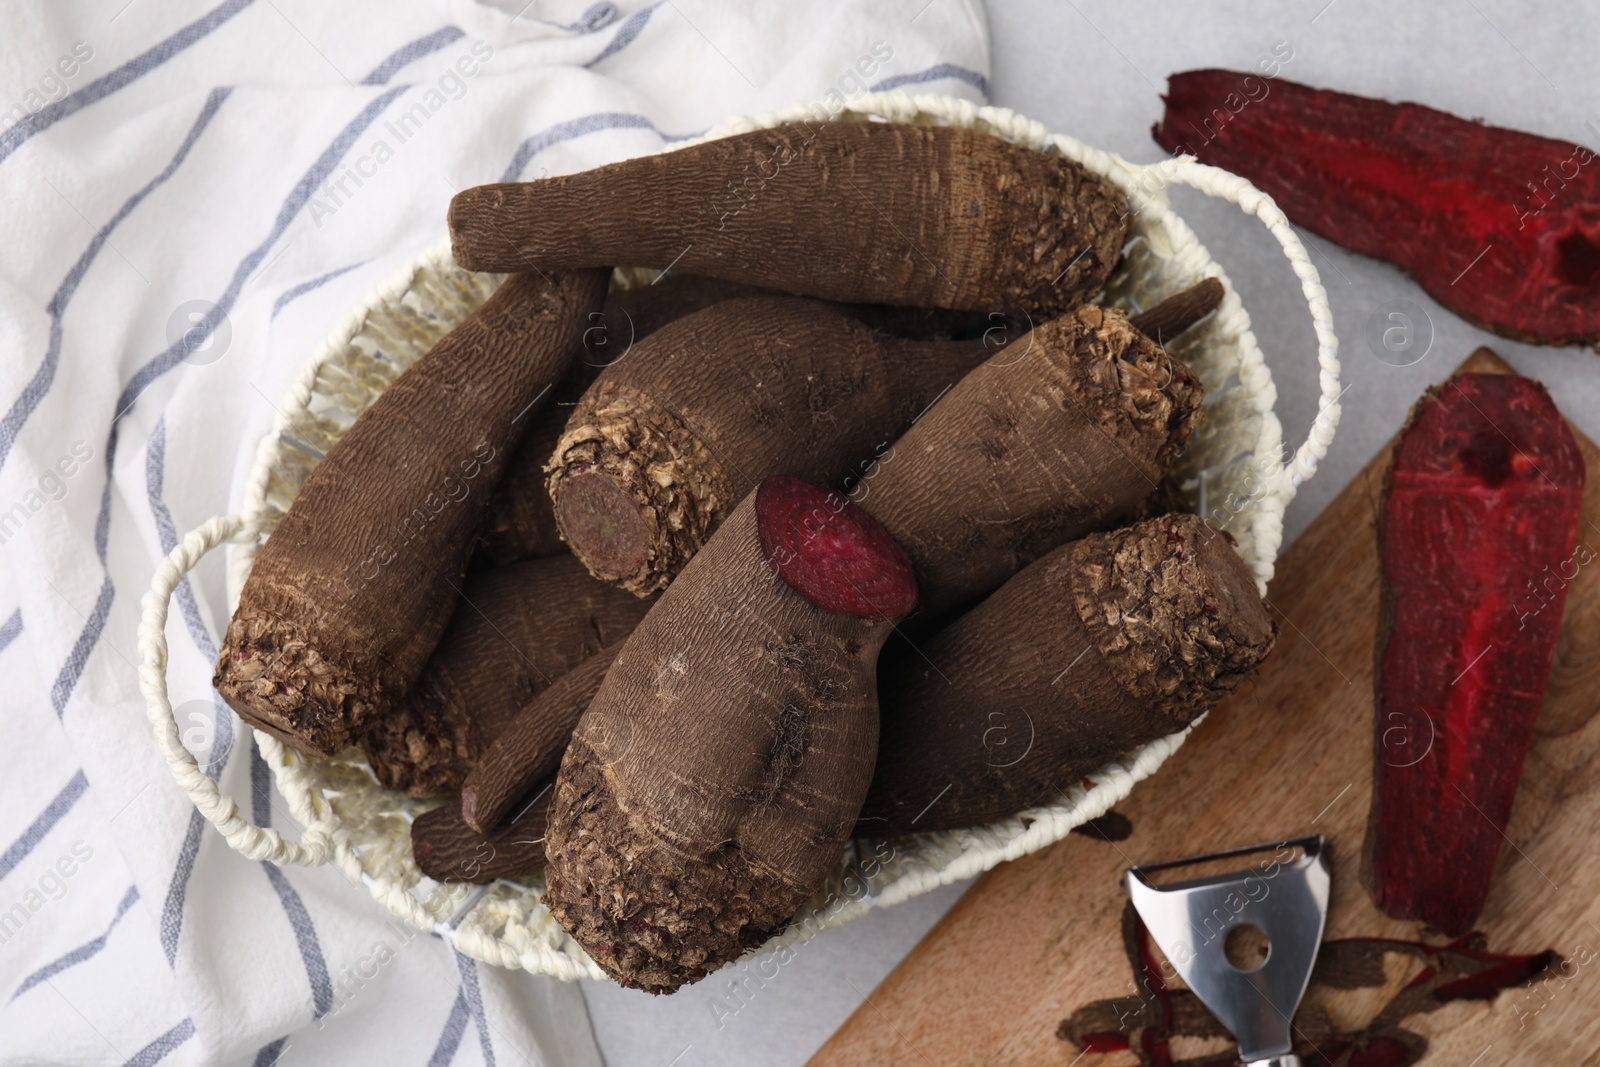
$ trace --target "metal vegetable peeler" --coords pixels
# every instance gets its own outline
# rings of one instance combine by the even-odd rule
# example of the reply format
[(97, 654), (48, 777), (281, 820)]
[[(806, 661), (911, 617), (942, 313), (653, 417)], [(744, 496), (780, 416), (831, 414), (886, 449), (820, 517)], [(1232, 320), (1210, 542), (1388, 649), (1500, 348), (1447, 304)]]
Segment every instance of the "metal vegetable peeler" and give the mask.
[[(1264, 1067), (1300, 1067), (1302, 1061), (1293, 1053), (1292, 1020), (1309, 980), (1325, 926), (1331, 875), (1323, 836), (1316, 835), (1282, 842), (1249, 846), (1128, 869), (1123, 881), (1139, 917), (1180, 978), (1236, 1038), (1242, 1063)], [(1159, 886), (1150, 883), (1147, 873), (1233, 857), (1272, 852), (1287, 856), (1298, 847), (1299, 858), (1261, 861), (1254, 869)], [(1261, 962), (1242, 968), (1229, 960), (1225, 947), (1231, 933), (1250, 926), (1266, 936), (1266, 956)]]

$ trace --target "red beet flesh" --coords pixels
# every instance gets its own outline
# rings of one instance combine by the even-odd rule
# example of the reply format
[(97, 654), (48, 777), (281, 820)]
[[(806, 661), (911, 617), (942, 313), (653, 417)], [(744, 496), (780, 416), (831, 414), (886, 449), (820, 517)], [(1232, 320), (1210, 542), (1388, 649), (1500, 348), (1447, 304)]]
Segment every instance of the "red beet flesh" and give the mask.
[(1461, 316), (1509, 337), (1551, 345), (1600, 341), (1600, 167), (1588, 149), (1510, 129), (1487, 126), (1416, 104), (1397, 104), (1224, 70), (1199, 70), (1170, 76), (1164, 120), (1152, 130), (1161, 147), (1243, 175), (1271, 195), (1292, 220), (1354, 251), (1390, 261), (1412, 274), (1432, 297)]
[(913, 570), (907, 554), (878, 521), (838, 494), (787, 474), (766, 478), (757, 488), (757, 529), (764, 557), (787, 586), (816, 606), (842, 615), (899, 617), (915, 607), (917, 592)]
[(1419, 404), (1399, 445), (1384, 506), (1380, 538), (1381, 570), (1392, 621), (1379, 646), (1374, 810), (1369, 842), (1374, 903), (1395, 918), (1421, 920), (1452, 936), (1468, 931), (1486, 899), (1552, 664), (1568, 579), (1574, 575), (1575, 537), (1585, 471), (1576, 442), (1542, 385), (1528, 378), (1471, 373), (1446, 382)]

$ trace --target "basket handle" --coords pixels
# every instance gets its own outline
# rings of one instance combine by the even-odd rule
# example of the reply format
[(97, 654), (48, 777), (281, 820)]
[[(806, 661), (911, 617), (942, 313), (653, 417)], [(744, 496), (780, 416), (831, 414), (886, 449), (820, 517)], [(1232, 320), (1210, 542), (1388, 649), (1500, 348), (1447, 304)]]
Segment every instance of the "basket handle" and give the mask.
[(1340, 417), (1340, 360), (1327, 295), (1319, 274), (1291, 223), (1272, 198), (1243, 177), (1183, 155), (1141, 168), (1143, 173), (1153, 173), (1165, 183), (1177, 183), (1238, 206), (1244, 213), (1260, 220), (1277, 240), (1301, 284), (1302, 293), (1308, 305), (1318, 345), (1320, 392), (1318, 410), (1307, 436), (1290, 461), (1281, 465), (1274, 476), (1272, 490), (1286, 503), (1291, 500), (1301, 483), (1312, 476), (1331, 445)]
[[(203, 816), (220, 831), (231, 848), (253, 859), (310, 867), (327, 863), (334, 851), (330, 831), (311, 809), (291, 813), (305, 826), (300, 843), (290, 842), (276, 829), (260, 827), (239, 814), (237, 802), (221, 792), (216, 782), (201, 771), (196, 757), (183, 746), (168, 694), (166, 678), (168, 651), (165, 630), (171, 596), (182, 579), (207, 552), (239, 535), (244, 525), (237, 515), (215, 516), (183, 537), (158, 568), (143, 601), (137, 640), (141, 661), (138, 672), (153, 736), (173, 776)], [(266, 757), (270, 747), (282, 743), (259, 731), (253, 732)]]

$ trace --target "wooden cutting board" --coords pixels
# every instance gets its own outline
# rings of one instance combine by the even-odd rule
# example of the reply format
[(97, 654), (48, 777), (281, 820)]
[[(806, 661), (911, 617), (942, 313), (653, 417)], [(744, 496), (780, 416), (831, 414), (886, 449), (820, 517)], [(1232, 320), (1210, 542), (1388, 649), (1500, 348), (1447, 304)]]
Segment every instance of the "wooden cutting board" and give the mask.
[[(1071, 1038), (1096, 1011), (1091, 1004), (1136, 993), (1119, 878), (1129, 865), (1320, 832), (1330, 840), (1334, 879), (1326, 939), (1419, 938), (1418, 925), (1387, 919), (1373, 908), (1360, 881), (1360, 852), (1369, 809), (1374, 722), (1373, 659), (1379, 592), (1375, 520), (1392, 441), (1314, 522), (1280, 561), (1268, 597), (1280, 625), (1279, 644), (1253, 680), (1212, 713), (1164, 767), (1116, 809), (1133, 823), (1131, 837), (1113, 842), (1078, 835), (992, 871), (979, 880), (853, 1014), (810, 1063), (814, 1065), (1061, 1065), (1120, 1067), (1141, 1062), (1131, 1051), (1087, 1051)], [(1388, 951), (1361, 940), (1324, 953), (1295, 1023), (1303, 1032), (1352, 1031), (1372, 1054), (1396, 1055), (1397, 1040), (1426, 1039), (1420, 1063), (1471, 1067), (1600, 1064), (1600, 761), (1600, 555), (1570, 582), (1560, 646), (1490, 898), (1478, 925), (1493, 953), (1530, 953), (1552, 948), (1567, 961), (1542, 981), (1504, 989), (1493, 1001), (1459, 1000), (1407, 1014), (1411, 1000), (1394, 998), (1424, 965), (1416, 951)], [(1210, 1014), (1189, 1011), (1170, 1047), (1176, 1063), (1226, 1062), (1232, 1042), (1203, 1034)], [(1590, 473), (1577, 541), (1600, 554), (1600, 449), (1578, 434)], [(1354, 953), (1376, 970), (1354, 987), (1331, 988), (1334, 960)], [(1481, 348), (1458, 371), (1512, 372), (1492, 352)], [(1368, 1023), (1382, 1009), (1381, 1028)]]

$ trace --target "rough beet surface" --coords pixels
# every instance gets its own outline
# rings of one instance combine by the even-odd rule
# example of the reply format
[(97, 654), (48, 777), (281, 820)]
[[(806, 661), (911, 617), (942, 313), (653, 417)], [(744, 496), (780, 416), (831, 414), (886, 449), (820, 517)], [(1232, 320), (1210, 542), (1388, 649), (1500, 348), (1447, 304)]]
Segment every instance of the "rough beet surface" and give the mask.
[(481, 833), (492, 833), (503, 817), (523, 804), (529, 794), (557, 771), (573, 730), (595, 695), (621, 646), (621, 642), (609, 645), (579, 664), (525, 706), (473, 766), (461, 788), (461, 816), (466, 824)]
[(1079, 305), (1096, 294), (1120, 258), (1128, 214), (1126, 200), (1111, 183), (1060, 154), (1039, 152), (979, 130), (903, 123), (824, 122), (761, 129), (538, 182), (486, 184), (456, 194), (448, 211), (454, 256), (466, 269), (505, 271), (624, 264), (659, 267), (842, 301), (1008, 312), (1025, 311), (1038, 320)]
[(544, 867), (544, 843), (553, 782), (547, 781), (489, 833), (480, 833), (464, 821), (459, 800), (453, 800), (417, 818), (411, 826), (412, 852), (419, 869), (427, 876), (441, 882), (466, 882), (482, 884), (501, 878), (520, 878), (537, 872)]
[[(362, 736), (361, 742), (373, 771), (385, 786), (421, 797), (455, 792), (505, 729), (527, 712), (552, 682), (559, 682), (602, 649), (618, 646), (648, 610), (650, 603), (594, 580), (579, 561), (565, 553), (471, 573), (465, 582), (448, 625), (412, 690)], [(568, 735), (582, 706), (564, 720)], [(558, 753), (539, 777), (554, 773)]]
[(1275, 630), (1249, 569), (1221, 533), (1193, 514), (1168, 514), (1109, 533), (1093, 534), (1059, 548), (1024, 569), (976, 607), (913, 649), (898, 647), (881, 668), (881, 754), (857, 832), (878, 835), (931, 831), (984, 824), (1049, 801), (1112, 759), (1181, 729), (1232, 690), (1260, 663), (1274, 644)]
[(553, 384), (563, 378), (580, 347), (584, 321), (603, 301), (607, 271), (593, 270), (558, 276), (515, 275), (412, 365), (366, 409), (307, 477), (289, 511), (260, 550), (221, 645), (213, 685), (244, 720), (305, 752), (337, 754), (390, 711), (412, 688), (445, 630), (490, 492)]
[(1062, 544), (1105, 526), (1140, 504), (1187, 447), (1201, 416), (1202, 385), (1182, 363), (1133, 326), (1122, 311), (1091, 306), (1047, 322), (1010, 343), (959, 381), (882, 456), (852, 497), (881, 522), (913, 562), (919, 593), (918, 619), (931, 620), (995, 590), (1022, 567)]
[(876, 662), (894, 618), (843, 614), (818, 608), (775, 575), (756, 534), (756, 493), (750, 493), (688, 564), (626, 642), (578, 725), (558, 773), (546, 845), (550, 911), (608, 974), (627, 985), (665, 993), (732, 960), (784, 927), (838, 863), (871, 778), (877, 747)]
[(883, 449), (939, 395), (992, 353), (981, 341), (902, 339), (862, 321), (859, 309), (779, 294), (731, 299), (675, 321), (637, 344), (625, 358), (606, 368), (578, 402), (549, 459), (549, 490), (564, 539), (596, 576), (642, 595), (667, 585), (743, 497), (769, 475), (789, 474), (830, 485)]

